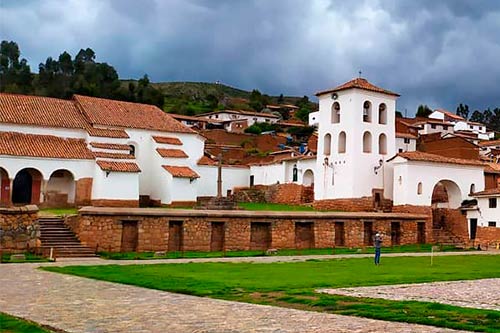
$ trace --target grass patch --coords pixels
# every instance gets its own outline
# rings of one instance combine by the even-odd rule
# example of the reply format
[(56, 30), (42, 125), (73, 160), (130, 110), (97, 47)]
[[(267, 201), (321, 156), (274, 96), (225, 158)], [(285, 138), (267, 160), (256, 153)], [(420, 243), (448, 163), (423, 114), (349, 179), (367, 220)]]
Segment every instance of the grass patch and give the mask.
[(42, 214), (40, 215), (54, 215), (58, 216), (71, 215), (78, 214), (78, 209), (76, 208), (43, 208), (38, 211)]
[(406, 302), (316, 294), (313, 290), (321, 288), (348, 287), (458, 280), (500, 277), (500, 256), (447, 256), (434, 258), (434, 265), (430, 266), (429, 257), (403, 257), (383, 258), (382, 266), (374, 266), (371, 258), (340, 259), (320, 261), (290, 262), (268, 264), (250, 263), (198, 263), (182, 264), (83, 266), (57, 267), (45, 267), (46, 270), (162, 290), (193, 295), (319, 311), (388, 320), (408, 322), (459, 329), (492, 332), (500, 332), (499, 311), (479, 310), (421, 302)]
[(15, 317), (2, 313), (0, 313), (0, 332), (5, 333), (52, 333), (52, 331), (43, 328), (35, 323), (31, 322)]
[[(208, 258), (231, 257), (245, 257), (268, 256), (265, 251), (257, 251), (228, 251), (224, 252), (220, 251), (216, 252), (185, 251), (186, 252), (168, 252), (163, 256), (155, 256), (153, 252), (132, 252), (116, 253), (103, 251), (98, 253), (103, 259), (122, 260), (141, 260), (164, 259), (195, 258)], [(289, 256), (312, 255), (330, 255), (334, 254), (338, 255), (347, 254), (370, 254), (374, 252), (373, 246), (363, 248), (330, 248), (308, 249), (280, 249), (275, 256)], [(432, 244), (421, 244), (419, 245), (406, 245), (382, 248), (382, 253), (410, 253), (431, 252)], [(442, 252), (457, 251), (465, 251), (452, 245), (440, 247)]]
[(3, 263), (8, 263), (37, 262), (45, 262), (49, 261), (49, 260), (39, 255), (34, 254), (30, 253), (24, 253), (26, 259), (23, 261), (15, 260), (11, 260), (11, 253), (2, 253), (0, 258), (0, 262)]

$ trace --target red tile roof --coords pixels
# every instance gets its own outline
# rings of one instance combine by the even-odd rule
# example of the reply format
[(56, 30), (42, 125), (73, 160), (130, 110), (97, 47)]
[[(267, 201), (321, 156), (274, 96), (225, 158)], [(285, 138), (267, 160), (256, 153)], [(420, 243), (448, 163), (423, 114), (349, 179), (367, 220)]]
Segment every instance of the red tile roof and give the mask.
[(395, 96), (399, 97), (400, 95), (396, 93), (390, 91), (376, 86), (372, 84), (363, 78), (356, 78), (343, 84), (335, 88), (322, 91), (316, 93), (316, 97), (321, 95), (340, 91), (354, 88), (386, 94)]
[(487, 141), (480, 141), (478, 145), (482, 147), (495, 146), (499, 146), (500, 144), (500, 140), (491, 140)]
[(483, 190), (485, 191), (477, 192), (473, 193), (471, 196), (475, 197), (484, 196), (499, 196), (500, 194), (500, 188), (492, 188), (494, 189)]
[(435, 111), (443, 113), (445, 115), (450, 118), (455, 119), (453, 120), (465, 121), (465, 119), (464, 118), (457, 115), (451, 112), (444, 109), (436, 109)]
[(174, 177), (179, 178), (188, 178), (192, 179), (201, 177), (195, 172), (195, 171), (190, 168), (186, 166), (179, 166), (163, 165), (162, 167)]
[(129, 136), (124, 129), (109, 129), (95, 128), (87, 125), (86, 129), (90, 136), (97, 137), (119, 138), (129, 138)]
[(161, 148), (157, 148), (156, 150), (159, 154), (161, 156), (167, 158), (187, 158), (188, 156), (183, 150), (179, 149), (173, 149)]
[(124, 162), (108, 161), (98, 160), (96, 162), (103, 171), (125, 172), (129, 172), (134, 173), (141, 172), (140, 168), (139, 167), (136, 163), (130, 162)]
[(218, 162), (206, 156), (202, 156), (198, 161), (197, 164), (200, 165), (216, 166), (218, 163)]
[(406, 152), (400, 153), (395, 156), (399, 156), (411, 161), (418, 161), (438, 163), (457, 164), (462, 165), (485, 166), (485, 163), (477, 160), (464, 159), (447, 157), (433, 154), (416, 151), (412, 151), (410, 152)]
[(47, 135), (37, 135), (12, 132), (0, 132), (0, 155), (24, 156), (48, 158), (69, 159), (94, 159), (94, 156), (87, 146), (83, 139), (64, 138)]
[(158, 143), (164, 144), (177, 145), (182, 145), (182, 143), (180, 139), (173, 137), (155, 136), (153, 136), (154, 141)]
[(113, 150), (119, 150), (130, 151), (130, 146), (125, 144), (106, 143), (94, 142), (90, 142), (91, 147), (95, 148)]
[(84, 118), (72, 101), (46, 97), (22, 95), (0, 93), (0, 123), (25, 124), (30, 125), (54, 127), (75, 128), (79, 128), (83, 129), (87, 124)]
[(196, 115), (197, 118), (201, 117), (205, 117), (210, 115), (221, 114), (225, 114), (223, 113), (230, 114), (244, 115), (253, 116), (257, 116), (271, 118), (279, 118), (279, 116), (272, 114), (268, 113), (258, 112), (239, 110), (219, 110), (221, 111), (217, 111)]
[(78, 95), (74, 95), (73, 99), (77, 102), (88, 119), (92, 124), (96, 124), (116, 127), (144, 129), (171, 132), (196, 133), (174, 119), (169, 115), (157, 107), (152, 105), (119, 101)]
[(414, 139), (418, 139), (418, 137), (412, 134), (408, 133), (402, 133), (396, 132), (396, 138), (403, 138)]
[(135, 159), (135, 156), (130, 154), (122, 153), (121, 153), (102, 152), (95, 151), (93, 152), (96, 158), (118, 159)]

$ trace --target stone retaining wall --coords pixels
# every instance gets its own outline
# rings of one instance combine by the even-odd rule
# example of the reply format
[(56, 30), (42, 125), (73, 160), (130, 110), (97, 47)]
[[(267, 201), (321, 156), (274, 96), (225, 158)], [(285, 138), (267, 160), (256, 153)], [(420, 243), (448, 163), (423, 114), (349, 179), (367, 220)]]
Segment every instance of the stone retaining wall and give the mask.
[(2, 250), (13, 252), (23, 252), (29, 249), (35, 248), (39, 246), (39, 236), (40, 234), (38, 222), (38, 207), (34, 205), (30, 205), (21, 207), (0, 208), (0, 245)]
[(475, 245), (480, 244), (482, 249), (489, 249), (496, 248), (500, 243), (500, 228), (496, 227), (477, 227), (476, 237), (474, 243)]
[(276, 203), (298, 205), (306, 203), (310, 203), (314, 201), (314, 190), (312, 186), (305, 186), (293, 183), (288, 184), (278, 184), (266, 186), (264, 185), (258, 185), (248, 188), (234, 188), (234, 194), (236, 201), (241, 202), (272, 203)]
[[(123, 233), (128, 232), (123, 228), (124, 222), (128, 225), (136, 223), (137, 235), (135, 250), (140, 251), (167, 251), (175, 239), (181, 239), (181, 249), (187, 251), (211, 251), (214, 245), (213, 223), (223, 223), (224, 237), (224, 249), (229, 251), (236, 250), (248, 250), (255, 246), (256, 242), (264, 242), (267, 229), (269, 233), (269, 243), (261, 244), (264, 248), (293, 249), (310, 243), (309, 247), (324, 248), (337, 246), (356, 247), (365, 246), (364, 222), (372, 222), (373, 232), (381, 230), (385, 235), (384, 245), (391, 246), (391, 224), (398, 221), (401, 231), (400, 244), (417, 244), (417, 222), (426, 222), (426, 229), (432, 229), (427, 215), (415, 214), (369, 213), (313, 212), (274, 212), (173, 210), (112, 208), (96, 207), (86, 207), (81, 210), (77, 221), (72, 221), (71, 226), (85, 245), (103, 251), (120, 252), (124, 245), (122, 241)], [(343, 244), (336, 244), (336, 222), (343, 223)], [(181, 234), (170, 235), (172, 223), (182, 223)], [(297, 232), (297, 226), (301, 222), (301, 233)], [(259, 234), (251, 234), (258, 229)]]

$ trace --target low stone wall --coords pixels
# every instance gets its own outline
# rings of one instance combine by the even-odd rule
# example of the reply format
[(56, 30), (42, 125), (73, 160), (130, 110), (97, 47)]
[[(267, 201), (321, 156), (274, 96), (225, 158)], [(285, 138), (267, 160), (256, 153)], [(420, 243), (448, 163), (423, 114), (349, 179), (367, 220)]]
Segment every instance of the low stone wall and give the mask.
[(266, 186), (262, 185), (259, 185), (248, 188), (234, 188), (234, 196), (238, 202), (272, 203), (276, 203), (298, 205), (306, 203), (310, 203), (314, 201), (314, 190), (312, 186), (307, 186), (292, 183), (288, 184), (278, 184)]
[[(417, 244), (417, 223), (428, 221), (428, 216), (420, 214), (313, 212), (281, 212), (186, 210), (85, 207), (80, 210), (77, 222), (71, 222), (72, 228), (78, 235), (81, 241), (90, 247), (103, 251), (119, 252), (130, 245), (131, 233), (135, 239), (133, 247), (135, 251), (167, 251), (171, 250), (200, 251), (208, 251), (222, 249), (229, 251), (236, 250), (265, 249), (271, 248), (288, 249), (309, 247), (324, 248), (339, 246), (352, 247), (365, 246), (365, 222), (371, 222), (372, 231), (382, 231), (386, 236), (384, 245), (391, 245), (392, 222), (400, 226), (399, 244)], [(179, 230), (174, 229), (177, 224), (181, 226)], [(426, 229), (432, 228), (427, 223)]]
[(337, 199), (332, 199), (318, 200), (314, 201), (313, 205), (314, 209), (319, 210), (335, 211), (356, 212), (368, 212), (379, 211), (390, 212), (392, 209), (392, 201), (387, 199), (382, 199), (380, 204), (378, 208), (376, 208), (374, 202), (374, 198), (370, 196), (370, 197), (353, 198)]
[(21, 207), (0, 208), (0, 243), (2, 250), (5, 250), (13, 252), (23, 252), (29, 249), (35, 248), (39, 246), (39, 236), (40, 234), (38, 222), (38, 207), (34, 205), (29, 205)]
[(474, 241), (474, 246), (480, 245), (482, 249), (495, 249), (500, 243), (500, 228), (496, 227), (478, 227), (476, 233), (476, 237)]
[(92, 200), (92, 205), (96, 207), (139, 207), (139, 200), (116, 200), (102, 199), (98, 199), (96, 200)]

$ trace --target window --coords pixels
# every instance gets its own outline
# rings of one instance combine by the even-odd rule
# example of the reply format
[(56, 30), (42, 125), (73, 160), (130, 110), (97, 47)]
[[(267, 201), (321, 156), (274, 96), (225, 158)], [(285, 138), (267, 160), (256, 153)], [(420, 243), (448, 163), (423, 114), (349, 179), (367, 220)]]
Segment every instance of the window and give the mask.
[(338, 144), (338, 153), (345, 153), (346, 151), (346, 134), (343, 130), (339, 135)]
[(404, 143), (406, 144), (410, 144), (410, 139), (408, 138), (404, 138)]
[(448, 130), (448, 126), (444, 125), (443, 128), (443, 130)]
[(471, 184), (470, 187), (470, 194), (474, 193), (475, 191), (475, 184)]
[(336, 102), (332, 105), (331, 118), (331, 123), (339, 123), (340, 121), (340, 104), (337, 102)]
[(385, 103), (383, 103), (379, 105), (379, 124), (387, 124), (387, 108)]
[(382, 133), (379, 137), (379, 154), (385, 155), (386, 153), (387, 155), (387, 140), (386, 135)]
[(372, 106), (371, 102), (367, 101), (366, 100), (363, 104), (363, 122), (371, 122), (371, 111)]
[(366, 153), (371, 153), (372, 139), (371, 133), (367, 131), (363, 134), (363, 152)]
[(136, 152), (135, 146), (133, 145), (129, 145), (130, 150), (129, 148), (130, 154), (131, 156), (135, 156)]
[(489, 208), (497, 208), (497, 199), (495, 198), (489, 198)]
[(434, 129), (436, 129), (436, 125), (435, 124), (431, 124), (431, 128)]
[(419, 182), (417, 186), (417, 194), (420, 195), (422, 194), (422, 189), (423, 187), (422, 182)]
[(330, 134), (326, 134), (324, 137), (324, 155), (330, 155), (331, 145), (331, 136)]
[(496, 227), (496, 221), (489, 221), (488, 223), (488, 227)]
[(402, 147), (401, 149), (400, 147), (398, 151), (400, 152), (398, 153), (400, 153), (404, 152), (403, 151)]
[(298, 180), (298, 169), (296, 164), (294, 164), (293, 169), (293, 177), (292, 181), (295, 182), (299, 181)]
[(469, 125), (469, 128), (472, 129), (473, 129), (473, 125)]

